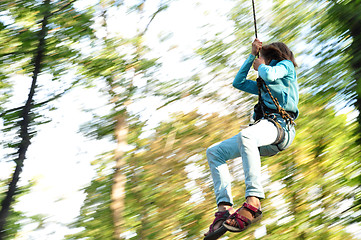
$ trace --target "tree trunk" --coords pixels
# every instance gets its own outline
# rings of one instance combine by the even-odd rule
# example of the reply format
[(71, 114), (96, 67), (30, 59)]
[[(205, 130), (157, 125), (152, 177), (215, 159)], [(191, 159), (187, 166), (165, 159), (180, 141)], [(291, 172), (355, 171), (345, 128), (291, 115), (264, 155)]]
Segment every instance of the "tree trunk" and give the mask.
[(0, 240), (4, 239), (6, 235), (6, 231), (5, 227), (7, 218), (9, 216), (11, 205), (14, 199), (17, 190), (17, 186), (24, 163), (26, 157), (26, 153), (29, 146), (30, 145), (31, 133), (29, 133), (29, 127), (32, 121), (31, 115), (31, 111), (33, 107), (33, 99), (35, 92), (37, 80), (39, 74), (41, 70), (41, 64), (44, 56), (45, 46), (45, 38), (47, 34), (47, 25), (48, 19), (50, 12), (50, 0), (44, 0), (43, 4), (45, 10), (43, 19), (42, 23), (42, 27), (38, 37), (39, 41), (32, 63), (34, 67), (31, 87), (29, 93), (28, 98), (21, 112), (21, 117), (22, 119), (19, 123), (20, 131), (19, 136), (20, 134), (21, 141), (18, 148), (18, 156), (16, 160), (16, 167), (6, 195), (1, 204), (0, 219)]
[[(116, 124), (114, 134), (117, 142), (117, 146), (114, 153), (115, 161), (116, 161), (111, 194), (111, 202), (110, 207), (112, 212), (114, 228), (114, 239), (125, 239), (124, 232), (125, 229), (124, 224), (125, 196), (126, 175), (124, 173), (124, 168), (126, 164), (124, 157), (124, 149), (127, 145), (128, 128), (127, 121), (127, 112), (125, 107), (124, 111), (120, 111), (115, 117)], [(106, 80), (109, 87), (109, 95), (112, 96), (111, 103), (115, 105), (119, 104), (120, 100), (115, 90), (117, 87), (116, 80), (116, 76), (111, 76)], [(107, 16), (108, 2), (101, 2), (102, 10), (103, 8), (101, 16), (103, 20), (102, 25), (106, 31), (105, 40), (109, 38), (107, 21), (106, 16)], [(166, 7), (162, 5), (158, 9), (152, 16), (144, 31), (141, 32), (138, 37), (142, 37), (148, 29), (150, 24), (154, 19), (156, 15), (166, 8)], [(133, 86), (131, 82), (126, 88), (129, 94), (126, 98), (129, 100), (133, 90)], [(145, 2), (145, 0), (138, 7), (142, 12), (142, 6)], [(141, 49), (137, 45), (137, 52), (141, 52)], [(124, 105), (127, 101), (126, 100), (122, 100)]]
[(12, 203), (17, 187), (16, 185), (19, 179), (20, 174), (22, 170), (22, 166), (19, 164), (17, 164), (13, 175), (12, 180), (9, 185), (8, 191), (7, 191), (6, 195), (1, 204), (0, 219), (0, 240), (5, 239), (6, 233), (6, 227), (5, 229), (7, 217), (9, 216), (11, 203)]
[(123, 233), (124, 227), (123, 212), (124, 214), (125, 202), (124, 200), (125, 196), (125, 187), (126, 177), (123, 171), (125, 164), (124, 157), (123, 159), (124, 152), (124, 148), (127, 144), (127, 140), (128, 128), (126, 121), (126, 117), (121, 114), (116, 117), (116, 123), (115, 134), (117, 142), (117, 147), (115, 150), (115, 158), (116, 164), (112, 188), (111, 197), (112, 201), (110, 206), (112, 211), (113, 216), (114, 228), (114, 239), (122, 239), (121, 234)]
[[(113, 225), (114, 232), (112, 237), (116, 240), (124, 239), (123, 232), (124, 234), (124, 222), (125, 196), (125, 189), (126, 177), (123, 171), (125, 164), (124, 157), (124, 149), (127, 145), (128, 126), (127, 123), (127, 112), (125, 108), (124, 111), (119, 112), (114, 118), (115, 122), (115, 126), (114, 133), (117, 144), (114, 153), (115, 165), (112, 188), (111, 189), (111, 199), (110, 208), (112, 213)], [(116, 83), (116, 76), (109, 76), (106, 81), (109, 88), (108, 92), (111, 97), (110, 101), (115, 107), (119, 102), (119, 97), (115, 89), (117, 84)], [(103, 19), (102, 25), (105, 29), (107, 34), (104, 38), (104, 41), (109, 38), (107, 21), (106, 17), (107, 5), (105, 4), (101, 15)]]

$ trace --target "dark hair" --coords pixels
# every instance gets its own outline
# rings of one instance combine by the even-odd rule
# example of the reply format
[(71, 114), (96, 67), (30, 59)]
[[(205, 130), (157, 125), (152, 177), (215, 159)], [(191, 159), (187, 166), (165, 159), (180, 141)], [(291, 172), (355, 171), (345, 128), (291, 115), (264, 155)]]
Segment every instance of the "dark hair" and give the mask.
[(275, 42), (268, 45), (263, 46), (260, 52), (265, 59), (270, 60), (275, 60), (279, 61), (286, 60), (290, 60), (296, 68), (297, 66), (297, 64), (295, 60), (294, 56), (292, 52), (287, 46), (287, 45), (281, 42)]

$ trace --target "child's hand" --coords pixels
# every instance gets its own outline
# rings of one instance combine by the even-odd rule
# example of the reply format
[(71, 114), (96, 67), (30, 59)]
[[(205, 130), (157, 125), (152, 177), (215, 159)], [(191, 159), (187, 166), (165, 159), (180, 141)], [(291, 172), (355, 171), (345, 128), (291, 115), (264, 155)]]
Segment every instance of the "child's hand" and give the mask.
[(255, 56), (256, 56), (262, 47), (262, 43), (257, 37), (252, 44), (252, 49), (251, 54)]
[(262, 58), (258, 58), (254, 60), (253, 66), (256, 71), (258, 71), (258, 67), (262, 64), (265, 64), (265, 60)]

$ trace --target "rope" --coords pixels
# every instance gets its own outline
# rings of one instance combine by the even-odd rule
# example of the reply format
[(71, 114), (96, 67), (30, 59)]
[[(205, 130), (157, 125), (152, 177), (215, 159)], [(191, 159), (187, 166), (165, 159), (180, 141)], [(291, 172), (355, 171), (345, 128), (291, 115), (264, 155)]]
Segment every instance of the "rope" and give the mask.
[[(280, 114), (283, 119), (291, 123), (292, 124), (294, 124), (293, 118), (289, 115), (287, 111), (281, 107), (277, 99), (278, 98), (273, 97), (273, 96), (269, 88), (264, 80), (260, 77), (258, 77), (257, 80), (258, 93), (259, 99), (258, 103), (262, 113), (262, 116), (267, 116), (264, 111), (264, 104), (262, 100), (261, 90), (264, 85), (266, 90), (267, 91), (271, 98), (276, 108), (277, 113)], [(255, 33), (255, 37), (258, 38), (257, 29), (256, 15), (255, 6), (254, 0), (252, 0), (253, 13), (254, 23)], [(260, 56), (258, 52), (256, 57)]]
[(254, 23), (255, 33), (255, 37), (258, 38), (257, 30), (256, 17), (255, 5), (254, 0), (252, 0), (253, 11)]

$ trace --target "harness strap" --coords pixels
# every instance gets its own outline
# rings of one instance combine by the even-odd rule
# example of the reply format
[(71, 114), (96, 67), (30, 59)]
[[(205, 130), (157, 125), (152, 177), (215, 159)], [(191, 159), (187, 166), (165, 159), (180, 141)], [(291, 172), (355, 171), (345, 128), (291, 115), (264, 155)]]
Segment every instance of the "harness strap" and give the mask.
[[(279, 144), (282, 143), (285, 138), (286, 134), (285, 131), (282, 126), (278, 123), (277, 118), (275, 115), (266, 115), (266, 117), (262, 118), (274, 124), (277, 130), (277, 135), (276, 140), (270, 145), (274, 145), (279, 149), (277, 150), (282, 151), (285, 149), (281, 147), (280, 148)], [(250, 124), (250, 126), (254, 125), (260, 122), (263, 119), (259, 119), (254, 122), (255, 123)]]
[(273, 96), (269, 88), (265, 82), (261, 77), (258, 77), (257, 80), (258, 91), (259, 101), (258, 103), (261, 110), (262, 117), (266, 115), (265, 112), (265, 106), (262, 99), (261, 92), (261, 88), (264, 86), (267, 92), (271, 98), (273, 102), (276, 107), (276, 113), (280, 114), (282, 118), (286, 120), (287, 123), (295, 124), (293, 119), (290, 115), (285, 109), (281, 107), (277, 99), (278, 98), (273, 97)]
[(272, 143), (272, 145), (276, 145), (279, 149), (281, 151), (278, 145), (280, 143), (284, 140), (285, 136), (285, 132), (281, 125), (276, 121), (278, 120), (276, 120), (271, 117), (267, 117), (267, 120), (271, 122), (276, 126), (277, 130), (277, 137), (274, 143)]

